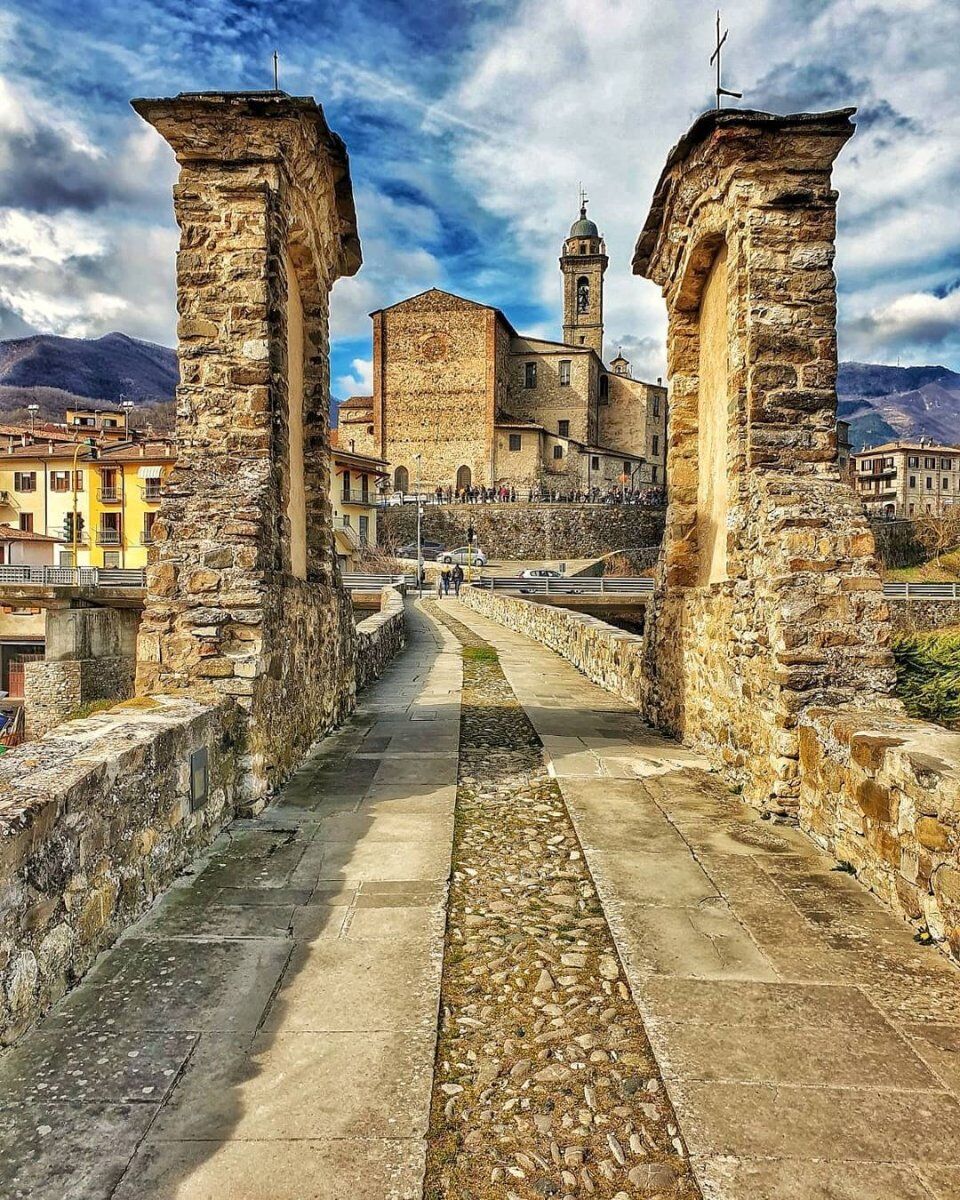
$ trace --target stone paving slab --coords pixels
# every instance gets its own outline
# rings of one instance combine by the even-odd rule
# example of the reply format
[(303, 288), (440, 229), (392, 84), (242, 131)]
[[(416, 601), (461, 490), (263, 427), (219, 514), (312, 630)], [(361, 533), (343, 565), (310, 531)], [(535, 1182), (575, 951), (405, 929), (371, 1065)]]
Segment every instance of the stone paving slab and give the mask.
[[(319, 745), (271, 808), (254, 818), (235, 821), (34, 1031), (0, 1057), (0, 1198), (39, 1200), (413, 1200), (421, 1195), (438, 1013), (440, 972), (456, 786), (461, 663), (457, 641), (414, 607), (409, 609), (407, 648), (362, 698), (357, 715)], [(402, 748), (408, 730), (412, 754)]]
[[(766, 822), (722, 785), (703, 759), (646, 729), (626, 703), (596, 687), (544, 646), (459, 606), (455, 617), (496, 647), (505, 674), (546, 746), (549, 765), (564, 794), (678, 1117), (705, 1200), (958, 1200), (960, 1189), (960, 972), (935, 949), (914, 943), (912, 931), (795, 828)], [(542, 685), (547, 677), (558, 684), (549, 696)]]

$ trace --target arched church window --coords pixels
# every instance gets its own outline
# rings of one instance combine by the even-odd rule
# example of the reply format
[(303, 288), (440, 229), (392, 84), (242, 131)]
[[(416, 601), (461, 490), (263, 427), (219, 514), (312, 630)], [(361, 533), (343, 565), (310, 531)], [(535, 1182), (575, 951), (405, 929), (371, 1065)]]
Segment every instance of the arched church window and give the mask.
[(398, 466), (395, 471), (394, 476), (394, 491), (405, 493), (409, 490), (409, 474), (407, 469), (402, 466)]
[(599, 399), (602, 401), (607, 401), (609, 394), (609, 380), (607, 375), (601, 375), (599, 379)]
[(588, 312), (590, 301), (590, 288), (589, 281), (586, 277), (582, 276), (577, 280), (577, 312), (582, 314)]

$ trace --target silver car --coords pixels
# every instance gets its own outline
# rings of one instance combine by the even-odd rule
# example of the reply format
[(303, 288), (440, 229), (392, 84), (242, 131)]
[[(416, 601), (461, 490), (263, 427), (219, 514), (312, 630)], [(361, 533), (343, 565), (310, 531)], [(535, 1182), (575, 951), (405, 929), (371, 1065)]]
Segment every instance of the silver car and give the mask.
[(487, 558), (480, 548), (463, 547), (445, 551), (437, 555), (437, 561), (448, 564), (472, 565), (482, 567), (487, 565)]

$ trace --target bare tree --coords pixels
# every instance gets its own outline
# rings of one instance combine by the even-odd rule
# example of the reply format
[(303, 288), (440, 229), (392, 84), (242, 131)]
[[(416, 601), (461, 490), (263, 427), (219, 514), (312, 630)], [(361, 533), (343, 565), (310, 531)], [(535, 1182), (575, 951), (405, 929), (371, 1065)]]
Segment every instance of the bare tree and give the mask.
[(933, 557), (939, 566), (942, 553), (960, 546), (960, 503), (951, 503), (944, 506), (942, 512), (921, 514), (915, 521), (915, 537), (928, 555)]

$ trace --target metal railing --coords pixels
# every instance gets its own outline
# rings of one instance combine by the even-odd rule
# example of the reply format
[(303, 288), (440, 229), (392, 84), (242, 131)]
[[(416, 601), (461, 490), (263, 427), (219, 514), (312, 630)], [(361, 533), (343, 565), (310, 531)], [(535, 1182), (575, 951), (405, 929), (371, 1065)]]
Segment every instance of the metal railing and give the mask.
[(619, 576), (597, 577), (566, 576), (533, 578), (511, 577), (486, 577), (472, 581), (475, 586), (495, 590), (518, 592), (522, 594), (565, 595), (632, 595), (653, 593), (654, 580), (649, 577), (625, 577)]
[(380, 590), (388, 586), (404, 586), (408, 588), (416, 587), (416, 578), (414, 574), (400, 575), (378, 574), (344, 574), (342, 578), (345, 589), (350, 590)]
[(96, 532), (96, 540), (98, 545), (120, 545), (121, 539), (121, 531), (117, 529), (98, 528)]
[(884, 596), (889, 599), (928, 599), (960, 600), (960, 583), (922, 583), (888, 582), (884, 584)]
[(82, 567), (78, 568), (43, 566), (22, 566), (0, 565), (0, 585), (19, 586), (118, 587), (128, 587), (141, 588), (145, 586), (145, 573), (144, 569), (100, 568)]
[(109, 503), (118, 503), (122, 498), (122, 494), (120, 489), (116, 487), (102, 487), (98, 489), (98, 498), (100, 502)]

